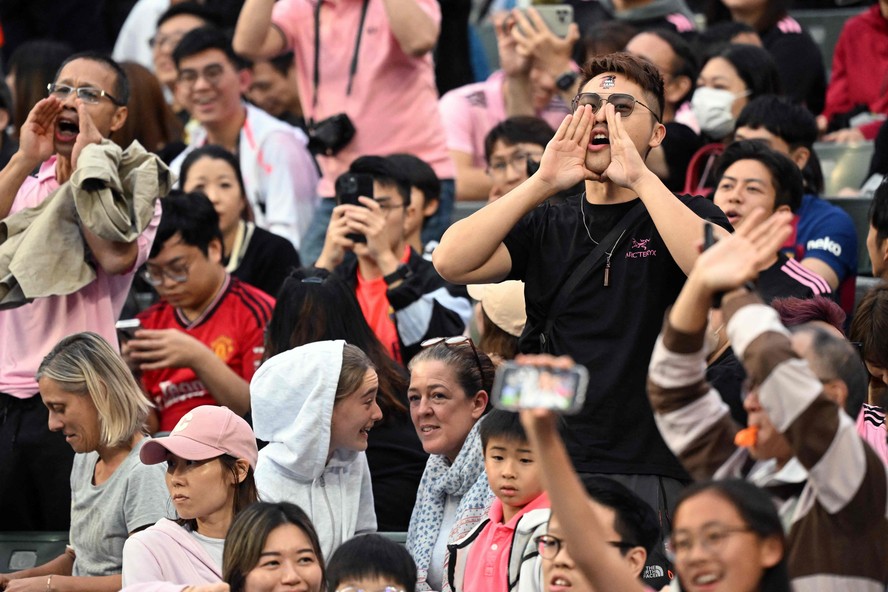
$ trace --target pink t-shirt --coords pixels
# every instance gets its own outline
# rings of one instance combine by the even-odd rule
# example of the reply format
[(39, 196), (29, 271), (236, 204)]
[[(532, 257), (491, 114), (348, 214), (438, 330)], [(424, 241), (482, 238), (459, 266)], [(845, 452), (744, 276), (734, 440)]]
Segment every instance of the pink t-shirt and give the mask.
[[(135, 271), (147, 258), (159, 223), (161, 210), (158, 200), (151, 223), (138, 239), (139, 250), (136, 263), (128, 274), (108, 276), (100, 267), (96, 268), (96, 279), (78, 292), (65, 296), (39, 298), (28, 304), (0, 312), (0, 391), (18, 398), (28, 398), (39, 392), (35, 374), (44, 356), (65, 336), (84, 331), (93, 331), (101, 335), (114, 347), (118, 347), (115, 325), (126, 299)], [(42, 165), (36, 177), (26, 179), (15, 198), (10, 214), (38, 205), (60, 186), (55, 177), (56, 156), (53, 156)]]
[[(384, 155), (401, 152), (413, 154), (430, 164), (441, 179), (454, 178), (454, 168), (444, 141), (444, 132), (437, 106), (438, 99), (431, 53), (418, 58), (404, 54), (392, 32), (383, 2), (376, 0), (369, 1), (351, 94), (346, 93), (362, 4), (361, 0), (324, 0), (321, 11), (319, 76), (320, 80), (317, 107), (312, 104), (313, 91), (315, 2), (311, 0), (281, 0), (274, 5), (272, 20), (285, 36), (287, 47), (295, 52), (297, 82), (306, 119), (321, 120), (344, 111), (355, 125), (356, 133), (351, 142), (333, 157), (317, 156), (323, 174), (319, 184), (318, 195), (329, 197), (334, 195), (334, 182), (359, 155)], [(439, 24), (441, 18), (438, 0), (413, 0)]]
[(550, 504), (547, 494), (543, 493), (526, 505), (507, 523), (503, 523), (503, 505), (500, 499), (494, 499), (489, 514), (490, 520), (472, 545), (465, 565), (463, 589), (469, 591), (509, 591), (509, 562), (515, 529), (521, 517), (531, 510), (549, 508)]
[[(502, 70), (494, 72), (486, 81), (466, 85), (447, 92), (439, 101), (439, 108), (444, 125), (448, 149), (473, 155), (473, 166), (481, 168), (486, 167), (484, 145), (485, 137), (492, 128), (507, 118), (503, 88), (505, 74)], [(556, 130), (569, 112), (569, 107), (558, 95), (554, 95), (546, 108), (536, 114)]]

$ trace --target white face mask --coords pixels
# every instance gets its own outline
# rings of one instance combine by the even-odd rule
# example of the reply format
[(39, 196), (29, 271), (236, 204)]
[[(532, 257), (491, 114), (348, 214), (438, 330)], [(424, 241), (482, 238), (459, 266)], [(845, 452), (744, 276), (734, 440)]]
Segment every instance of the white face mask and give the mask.
[(691, 106), (699, 124), (702, 132), (715, 139), (721, 139), (729, 135), (734, 129), (736, 121), (732, 111), (734, 103), (737, 99), (748, 95), (749, 91), (739, 94), (735, 94), (728, 90), (705, 87), (698, 87), (692, 97)]

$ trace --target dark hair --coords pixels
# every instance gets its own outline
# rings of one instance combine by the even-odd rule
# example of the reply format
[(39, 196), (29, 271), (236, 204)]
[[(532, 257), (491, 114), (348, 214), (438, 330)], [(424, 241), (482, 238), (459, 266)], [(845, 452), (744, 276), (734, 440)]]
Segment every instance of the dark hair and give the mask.
[(591, 58), (582, 68), (581, 75), (580, 90), (592, 79), (601, 74), (610, 72), (623, 75), (640, 86), (646, 94), (648, 100), (653, 100), (657, 106), (655, 117), (660, 120), (664, 111), (665, 104), (663, 79), (658, 69), (645, 59), (623, 51)]
[(424, 196), (424, 205), (440, 199), (441, 187), (441, 182), (434, 170), (427, 162), (411, 154), (399, 153), (387, 156), (390, 162), (401, 175), (404, 180), (412, 187), (416, 187)]
[(172, 56), (177, 69), (180, 69), (182, 60), (200, 53), (213, 49), (221, 51), (237, 71), (249, 66), (249, 62), (234, 52), (230, 38), (226, 33), (212, 25), (197, 28), (187, 32), (173, 51)]
[(688, 77), (691, 82), (689, 94), (692, 93), (699, 73), (700, 64), (696, 53), (690, 43), (677, 33), (671, 30), (662, 28), (655, 28), (648, 30), (639, 32), (639, 35), (643, 33), (654, 35), (669, 45), (675, 55), (672, 64), (672, 71), (671, 73), (673, 77), (684, 76)]
[(198, 161), (204, 158), (216, 160), (220, 160), (228, 164), (234, 172), (240, 191), (243, 202), (246, 206), (243, 211), (241, 216), (244, 220), (253, 221), (253, 215), (252, 209), (247, 199), (247, 195), (242, 175), (238, 158), (232, 153), (220, 145), (211, 144), (207, 144), (191, 151), (185, 158), (180, 167), (180, 172), (179, 185), (183, 188), (186, 186), (187, 180), (191, 167)]
[(115, 75), (115, 83), (112, 92), (116, 101), (118, 106), (127, 106), (130, 96), (130, 88), (127, 75), (119, 63), (107, 55), (99, 52), (91, 51), (85, 51), (67, 57), (60, 65), (53, 80), (57, 80), (63, 68), (68, 64), (76, 60), (81, 59), (95, 62), (103, 65), (110, 69)]
[(775, 60), (768, 51), (758, 46), (743, 44), (730, 44), (707, 58), (705, 63), (715, 58), (722, 58), (729, 62), (743, 81), (749, 93), (749, 102), (760, 95), (778, 95), (782, 94), (779, 70)]
[(270, 533), (280, 526), (291, 524), (302, 530), (310, 542), (321, 568), (323, 582), (325, 578), (325, 569), (322, 551), (317, 533), (310, 519), (302, 509), (294, 504), (286, 502), (275, 503), (257, 502), (240, 512), (233, 522), (226, 537), (223, 555), (222, 579), (229, 584), (231, 592), (243, 592), (247, 575), (258, 565), (262, 550)]
[(877, 240), (881, 244), (888, 236), (888, 181), (883, 181), (876, 189), (874, 193), (869, 211), (869, 223), (876, 231)]
[(544, 148), (552, 138), (555, 132), (547, 122), (539, 118), (531, 116), (515, 116), (510, 117), (493, 127), (487, 134), (484, 141), (485, 160), (489, 163), (495, 145), (498, 140), (507, 146), (513, 146), (520, 143), (525, 143), (538, 145)]
[(623, 50), (631, 38), (639, 32), (637, 28), (625, 21), (617, 20), (605, 20), (597, 22), (585, 31), (579, 44), (584, 52), (583, 59), (578, 59), (576, 63), (582, 63), (589, 59)]
[(376, 368), (379, 380), (378, 402), (383, 411), (383, 422), (387, 421), (393, 413), (406, 413), (406, 406), (402, 401), (407, 390), (407, 378), (402, 367), (392, 359), (367, 323), (352, 289), (340, 278), (321, 270), (304, 268), (293, 271), (283, 282), (271, 317), (266, 328), (264, 358), (268, 359), (287, 350), (313, 342), (340, 339), (356, 346), (366, 353)]
[(204, 5), (197, 2), (187, 1), (173, 4), (159, 17), (156, 23), (156, 29), (169, 20), (177, 16), (184, 15), (189, 15), (203, 20), (205, 24), (219, 26), (219, 21), (218, 16), (215, 11)]
[(761, 142), (753, 140), (734, 141), (728, 145), (716, 165), (715, 183), (717, 188), (728, 167), (741, 160), (755, 160), (762, 164), (771, 173), (771, 180), (775, 190), (775, 197), (774, 210), (781, 206), (787, 205), (793, 213), (800, 207), (803, 194), (803, 184), (801, 172), (792, 160), (788, 157), (769, 148)]
[(476, 348), (473, 352), (473, 348), (469, 343), (454, 345), (449, 345), (442, 342), (423, 349), (410, 360), (408, 368), (412, 370), (417, 363), (430, 360), (439, 361), (446, 365), (453, 371), (457, 381), (467, 397), (474, 397), (477, 392), (483, 390), (489, 394), (492, 390), (495, 372), (495, 365), (487, 354)]
[(791, 151), (803, 146), (811, 153), (802, 172), (806, 187), (816, 193), (822, 193), (824, 180), (820, 163), (813, 149), (813, 145), (818, 135), (816, 120), (809, 110), (800, 105), (792, 103), (788, 98), (771, 95), (763, 95), (755, 98), (744, 107), (739, 116), (735, 128), (747, 127), (753, 129), (763, 128), (786, 142)]
[(417, 569), (412, 557), (403, 546), (383, 536), (376, 534), (367, 534), (355, 537), (343, 543), (333, 554), (327, 566), (327, 584), (329, 592), (335, 592), (341, 583), (349, 580), (367, 578), (378, 578), (409, 592), (415, 590), (417, 578)]
[(124, 148), (128, 146), (136, 139), (145, 149), (151, 152), (157, 152), (170, 143), (181, 139), (184, 129), (181, 121), (177, 118), (165, 99), (159, 82), (152, 72), (143, 66), (134, 62), (123, 62), (121, 65), (125, 72), (132, 88), (131, 96), (128, 105), (128, 115), (122, 127), (112, 133), (110, 139)]
[[(622, 542), (643, 547), (649, 555), (659, 540), (660, 528), (656, 513), (652, 507), (624, 485), (610, 478), (595, 475), (581, 474), (580, 478), (590, 498), (596, 503), (613, 510), (615, 514), (614, 527)], [(620, 552), (624, 554), (629, 550), (621, 547)]]
[(222, 241), (218, 215), (208, 197), (200, 192), (185, 193), (174, 189), (165, 199), (161, 200), (162, 214), (155, 238), (148, 257), (153, 258), (159, 254), (168, 240), (178, 233), (185, 244), (197, 247), (204, 255), (208, 254), (209, 244), (214, 240)]
[(712, 49), (717, 47), (722, 48), (731, 43), (734, 38), (741, 34), (757, 34), (757, 31), (750, 25), (736, 21), (728, 20), (724, 20), (707, 26), (704, 30), (699, 32), (697, 41), (702, 47)]
[(519, 338), (507, 332), (494, 323), (482, 306), (481, 311), (483, 332), (479, 340), (478, 347), (489, 355), (498, 356), (505, 360), (509, 360), (513, 359), (520, 353), (519, 344)]
[(257, 60), (252, 63), (251, 67), (253, 67), (259, 63), (266, 62), (276, 71), (283, 76), (287, 76), (289, 71), (294, 65), (294, 59), (295, 55), (293, 51), (285, 51), (285, 52), (264, 60)]
[(762, 592), (791, 592), (786, 555), (786, 540), (782, 524), (770, 494), (741, 478), (693, 483), (683, 490), (676, 501), (676, 517), (682, 504), (689, 499), (705, 492), (709, 492), (722, 498), (735, 507), (748, 528), (761, 538), (776, 538), (781, 544), (784, 551), (783, 556), (778, 563), (764, 571), (758, 590)]
[(783, 325), (787, 327), (792, 327), (815, 321), (822, 321), (834, 327), (843, 334), (846, 317), (844, 310), (832, 299), (819, 295), (812, 298), (801, 298), (795, 297), (777, 298), (770, 303), (771, 307), (777, 310)]
[(371, 176), (375, 182), (385, 185), (395, 187), (403, 199), (405, 207), (410, 204), (410, 184), (389, 159), (382, 156), (361, 156), (354, 160), (349, 167), (349, 172), (353, 174), (365, 174)]
[(55, 76), (65, 58), (73, 53), (71, 46), (66, 43), (44, 39), (37, 39), (21, 43), (12, 54), (6, 66), (6, 72), (15, 74), (15, 83), (11, 89), (13, 101), (9, 108), (13, 109), (12, 120), (17, 130), (22, 126), (36, 103), (47, 96), (47, 85), (55, 81)]
[[(233, 503), (232, 508), (233, 512), (232, 516), (235, 517), (242, 511), (249, 506), (258, 501), (258, 492), (254, 476), (254, 472), (252, 467), (248, 467), (246, 475), (242, 481), (238, 481), (237, 466), (237, 458), (228, 454), (224, 454), (217, 458), (222, 465), (223, 469), (227, 471), (231, 474), (235, 481)], [(198, 532), (197, 518), (189, 519), (177, 518), (176, 522), (181, 526), (188, 528), (191, 532)]]
[(803, 357), (807, 360), (810, 368), (821, 382), (825, 382), (838, 379), (845, 383), (848, 393), (844, 407), (847, 414), (855, 421), (868, 394), (868, 374), (855, 347), (845, 339), (840, 337), (813, 323), (807, 323), (791, 328), (792, 333), (797, 334), (808, 333), (811, 337), (809, 353)]
[(850, 330), (850, 341), (861, 343), (861, 353), (863, 360), (883, 368), (888, 368), (888, 343), (885, 338), (888, 333), (888, 284), (881, 282), (865, 294), (858, 305), (853, 318)]
[(501, 438), (508, 441), (519, 442), (527, 442), (528, 438), (517, 413), (512, 412), (499, 409), (494, 409), (489, 412), (479, 428), (479, 434), (482, 444), (482, 449), (486, 452), (487, 447), (491, 438)]

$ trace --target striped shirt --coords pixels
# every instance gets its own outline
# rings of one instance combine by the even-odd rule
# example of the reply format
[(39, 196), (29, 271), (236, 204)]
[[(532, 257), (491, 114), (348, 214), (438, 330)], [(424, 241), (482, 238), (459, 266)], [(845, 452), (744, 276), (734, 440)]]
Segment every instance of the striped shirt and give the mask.
[[(786, 329), (780, 323), (776, 311), (762, 304), (756, 295), (734, 298), (724, 309), (731, 344), (755, 384), (759, 385), (758, 398), (774, 426), (787, 438), (797, 462), (808, 472), (805, 482), (793, 484), (797, 477), (767, 488), (775, 497), (788, 531), (786, 556), (795, 591), (884, 591), (888, 578), (888, 469), (876, 453), (859, 438), (852, 419), (822, 394), (822, 385), (806, 364), (794, 354)], [(727, 406), (705, 380), (705, 355), (702, 332), (695, 335), (683, 334), (667, 324), (655, 345), (648, 377), (650, 398), (663, 439), (694, 478), (702, 479), (737, 473), (757, 482), (752, 476), (770, 461), (759, 461), (752, 466), (738, 458), (747, 452), (736, 448), (732, 440), (739, 427), (731, 420)]]

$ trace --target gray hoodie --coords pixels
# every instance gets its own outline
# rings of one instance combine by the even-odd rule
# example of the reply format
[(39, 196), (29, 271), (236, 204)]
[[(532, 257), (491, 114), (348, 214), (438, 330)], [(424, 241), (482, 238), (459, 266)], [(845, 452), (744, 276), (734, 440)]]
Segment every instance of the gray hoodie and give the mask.
[(375, 531), (377, 526), (369, 470), (365, 453), (346, 450), (336, 450), (328, 462), (332, 415), (336, 390), (342, 365), (342, 353), (345, 342), (340, 340), (313, 343), (278, 354), (265, 362), (254, 375), (250, 387), (254, 430), (257, 437), (270, 443), (260, 451), (255, 476), (261, 500), (273, 502), (286, 501), (299, 505), (310, 517), (318, 533), (324, 557), (329, 557), (338, 546), (355, 535)]

